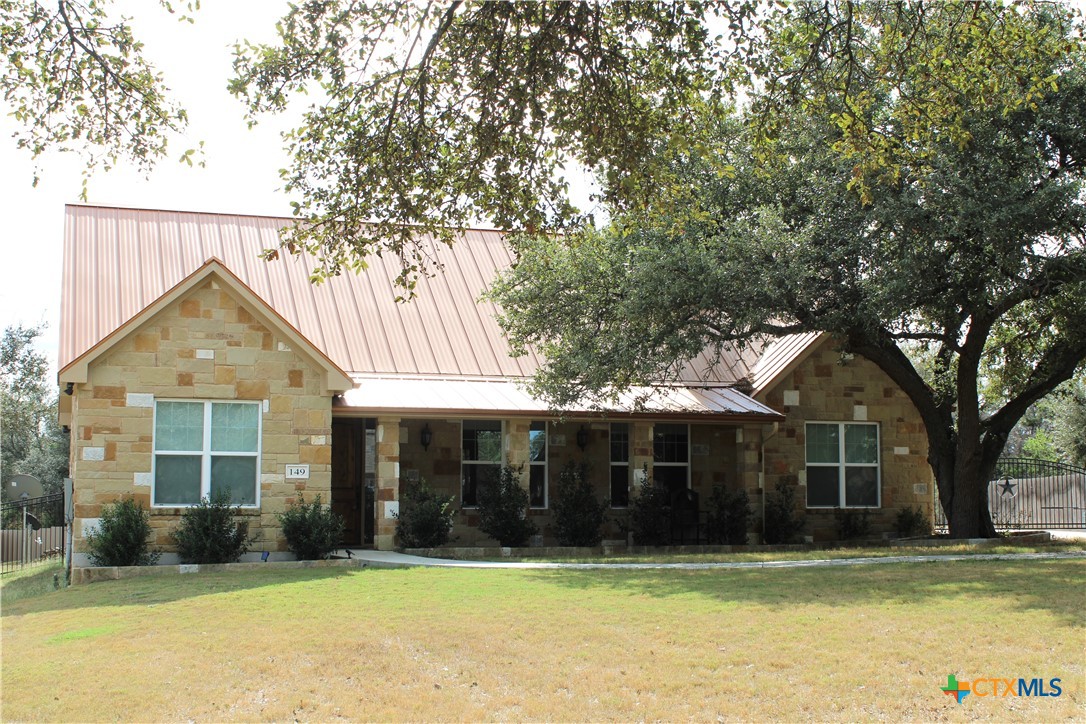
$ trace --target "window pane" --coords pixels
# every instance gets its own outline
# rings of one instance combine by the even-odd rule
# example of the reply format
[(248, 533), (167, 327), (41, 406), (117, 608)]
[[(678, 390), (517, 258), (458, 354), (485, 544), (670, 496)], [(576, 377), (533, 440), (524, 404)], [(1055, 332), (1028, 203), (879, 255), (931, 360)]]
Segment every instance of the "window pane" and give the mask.
[(845, 467), (845, 506), (869, 506), (873, 507), (878, 505), (877, 468), (873, 467)]
[(807, 507), (836, 507), (840, 506), (839, 493), (839, 467), (821, 467), (807, 466)]
[(806, 440), (807, 462), (812, 463), (839, 463), (839, 424), (806, 424)]
[(501, 421), (479, 421), (465, 420), (463, 424), (463, 433), (462, 437), (463, 447), (463, 460), (472, 460), (490, 462), (501, 462)]
[(212, 404), (211, 438), (211, 451), (257, 452), (259, 418), (259, 406), (252, 404)]
[(530, 465), (529, 481), (530, 507), (541, 508), (546, 507), (546, 470), (544, 465)]
[(654, 429), (654, 461), (659, 462), (684, 463), (688, 462), (689, 450), (688, 425), (678, 424), (655, 424)]
[(530, 426), (529, 437), (529, 460), (533, 462), (546, 461), (546, 422), (532, 422)]
[(201, 479), (201, 456), (155, 455), (155, 505), (186, 505), (198, 503), (200, 499)]
[(878, 460), (878, 434), (876, 425), (845, 425), (845, 463), (863, 463), (876, 464)]
[(231, 505), (256, 505), (256, 458), (248, 456), (213, 456), (211, 460), (211, 483), (210, 490), (212, 498), (223, 491), (231, 495)]
[(610, 458), (612, 462), (629, 462), (629, 432), (627, 423), (612, 423), (610, 430)]
[(687, 488), (687, 466), (655, 466), (653, 470), (653, 476), (656, 483), (665, 487), (673, 494)]
[(204, 407), (203, 403), (178, 402), (157, 402), (156, 407), (155, 436), (155, 449), (170, 451), (199, 451), (203, 449), (203, 423)]
[(629, 467), (625, 465), (611, 465), (610, 494), (610, 503), (611, 507), (619, 508), (628, 506), (629, 498)]
[(501, 467), (493, 465), (485, 465), (469, 464), (462, 466), (462, 506), (467, 507), (474, 507), (478, 505), (478, 496), (479, 488), (497, 482)]

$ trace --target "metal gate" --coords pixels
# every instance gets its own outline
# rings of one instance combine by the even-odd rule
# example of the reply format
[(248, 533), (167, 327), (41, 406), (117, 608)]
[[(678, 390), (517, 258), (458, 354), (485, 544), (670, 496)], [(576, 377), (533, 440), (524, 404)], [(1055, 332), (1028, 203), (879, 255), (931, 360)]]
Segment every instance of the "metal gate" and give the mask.
[[(989, 508), (996, 530), (1051, 529), (1086, 529), (1086, 469), (1061, 463), (1029, 458), (1009, 457), (1000, 459), (989, 483), (988, 494)], [(936, 531), (947, 531), (947, 519), (937, 499), (936, 504)]]
[(44, 560), (63, 558), (65, 545), (64, 493), (57, 493), (39, 497), (6, 502), (0, 508), (0, 573), (7, 573)]

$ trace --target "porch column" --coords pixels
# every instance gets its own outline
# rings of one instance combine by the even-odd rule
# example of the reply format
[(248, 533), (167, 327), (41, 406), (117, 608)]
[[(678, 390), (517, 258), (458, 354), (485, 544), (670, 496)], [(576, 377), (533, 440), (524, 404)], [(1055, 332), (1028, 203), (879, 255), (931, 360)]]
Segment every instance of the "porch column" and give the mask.
[(754, 514), (751, 518), (749, 532), (751, 541), (760, 540), (757, 532), (763, 510), (764, 482), (761, 475), (761, 455), (762, 432), (760, 427), (754, 426), (736, 428), (736, 447), (737, 475), (739, 487), (747, 492)]
[(520, 478), (521, 486), (528, 490), (529, 482), (529, 472), (528, 468), (529, 456), (529, 441), (530, 421), (518, 419), (506, 419), (505, 424), (505, 438), (504, 443), (506, 464), (513, 466), (522, 466)]
[(395, 546), (395, 529), (399, 503), (400, 453), (400, 417), (382, 417), (377, 419), (376, 436), (376, 527), (374, 543), (377, 550), (392, 550)]
[(653, 423), (649, 421), (639, 421), (633, 421), (631, 433), (631, 456), (632, 476), (631, 497), (639, 493), (641, 487), (646, 481), (644, 472), (647, 466), (647, 476), (651, 481), (653, 474)]

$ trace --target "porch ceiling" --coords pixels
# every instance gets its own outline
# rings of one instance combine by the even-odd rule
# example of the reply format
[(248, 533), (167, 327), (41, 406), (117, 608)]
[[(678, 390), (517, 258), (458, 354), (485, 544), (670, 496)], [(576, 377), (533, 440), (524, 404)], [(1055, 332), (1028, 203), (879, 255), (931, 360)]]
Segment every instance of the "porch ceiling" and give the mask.
[(779, 413), (733, 388), (722, 386), (665, 386), (637, 388), (620, 396), (616, 405), (602, 408), (586, 404), (558, 411), (530, 395), (523, 387), (524, 380), (385, 376), (353, 376), (357, 386), (334, 399), (334, 408), (341, 411), (355, 410), (370, 413), (396, 413), (407, 416), (511, 416), (546, 415), (669, 418), (695, 418), (711, 416), (715, 419), (769, 422), (784, 419)]

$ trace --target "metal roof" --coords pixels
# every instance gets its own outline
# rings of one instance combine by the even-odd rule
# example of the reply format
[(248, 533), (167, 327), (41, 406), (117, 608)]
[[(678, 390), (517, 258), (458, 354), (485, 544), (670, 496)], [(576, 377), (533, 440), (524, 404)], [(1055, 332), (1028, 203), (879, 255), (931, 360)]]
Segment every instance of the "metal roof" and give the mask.
[[(514, 260), (498, 230), (466, 230), (452, 248), (423, 237), (444, 270), (418, 280), (417, 297), (409, 303), (397, 302), (394, 281), (401, 268), (395, 255), (369, 258), (370, 268), (361, 274), (345, 273), (316, 286), (309, 282), (309, 272), (319, 264), (313, 256), (284, 254), (274, 261), (261, 260), (260, 252), (278, 247), (281, 229), (296, 222), (290, 218), (68, 205), (66, 211), (59, 360), (61, 369), (113, 332), (210, 259), (217, 258), (248, 287), (342, 369), (354, 373), (368, 373), (494, 377), (527, 377), (534, 373), (541, 361), (534, 351), (514, 359), (498, 325), (496, 304), (478, 299), (495, 275)], [(726, 347), (716, 363), (705, 353), (683, 366), (680, 382), (728, 385), (748, 377), (755, 355)]]
[(825, 333), (811, 332), (787, 335), (778, 338), (766, 347), (751, 372), (751, 382), (753, 386), (753, 394), (757, 395), (765, 391), (781, 377), (795, 368)]
[[(507, 379), (488, 379), (367, 376), (355, 376), (356, 387), (336, 397), (335, 403), (338, 408), (353, 408), (375, 413), (385, 411), (418, 416), (449, 416), (522, 415), (551, 416), (559, 414), (524, 390), (522, 381)], [(614, 406), (575, 405), (562, 411), (562, 415), (585, 416), (633, 416), (642, 415), (658, 418), (664, 416), (692, 419), (705, 415), (726, 415), (731, 419), (767, 421), (781, 418), (780, 414), (731, 387), (709, 386), (661, 386), (635, 388), (621, 395)]]

